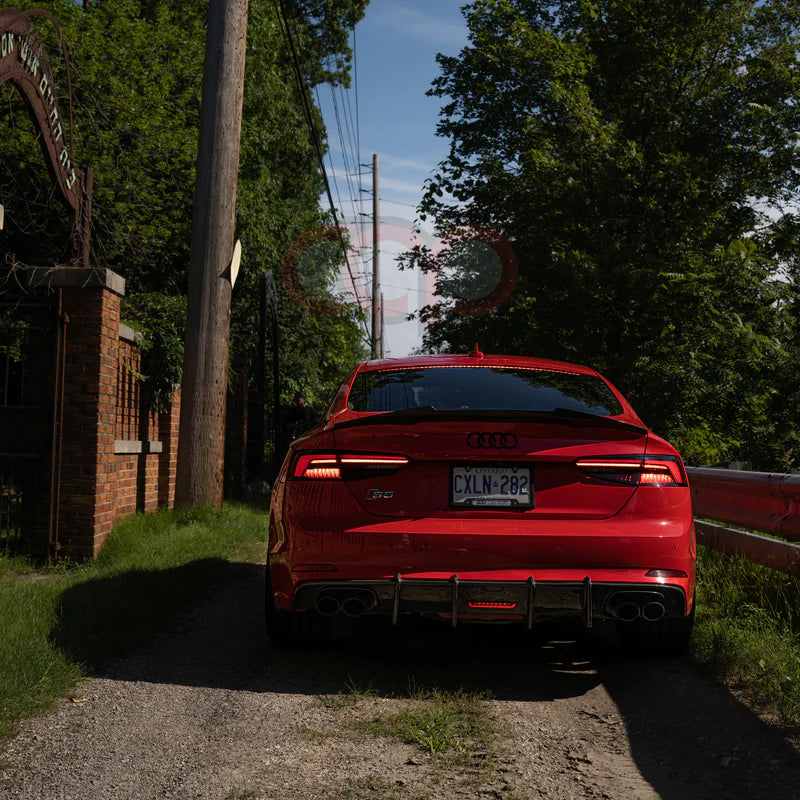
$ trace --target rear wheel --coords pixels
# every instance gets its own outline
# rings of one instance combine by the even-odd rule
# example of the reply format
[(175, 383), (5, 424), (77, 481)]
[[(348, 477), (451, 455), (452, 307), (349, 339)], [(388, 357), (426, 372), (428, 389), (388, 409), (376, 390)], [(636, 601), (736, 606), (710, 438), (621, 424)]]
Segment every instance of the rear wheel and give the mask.
[(689, 616), (675, 618), (665, 617), (659, 620), (650, 622), (640, 619), (629, 622), (617, 621), (617, 635), (624, 648), (633, 655), (664, 658), (677, 657), (685, 652), (690, 638), (694, 622), (694, 603)]

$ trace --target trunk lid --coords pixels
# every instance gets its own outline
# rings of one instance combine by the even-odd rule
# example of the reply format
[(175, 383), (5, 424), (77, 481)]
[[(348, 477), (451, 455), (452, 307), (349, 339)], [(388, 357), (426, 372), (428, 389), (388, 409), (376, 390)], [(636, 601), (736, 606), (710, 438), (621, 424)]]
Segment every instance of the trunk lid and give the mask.
[[(396, 517), (445, 516), (468, 518), (496, 517), (558, 519), (600, 519), (616, 515), (634, 493), (636, 487), (593, 480), (575, 466), (576, 459), (594, 456), (643, 456), (646, 450), (647, 430), (631, 423), (572, 412), (553, 414), (509, 412), (437, 412), (431, 409), (415, 409), (401, 412), (359, 416), (346, 412), (332, 430), (336, 448), (340, 453), (405, 455), (410, 461), (403, 467), (388, 473), (344, 475), (346, 485), (364, 509), (379, 516)], [(454, 505), (453, 483), (463, 490), (466, 475), (481, 475), (473, 480), (483, 481), (485, 475), (518, 475), (520, 481), (529, 476), (533, 489), (531, 507)]]

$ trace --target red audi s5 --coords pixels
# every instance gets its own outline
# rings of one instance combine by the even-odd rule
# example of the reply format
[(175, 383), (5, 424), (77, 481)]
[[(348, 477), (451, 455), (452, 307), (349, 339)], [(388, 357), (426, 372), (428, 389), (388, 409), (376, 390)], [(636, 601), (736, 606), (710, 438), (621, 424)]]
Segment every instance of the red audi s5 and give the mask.
[(689, 489), (682, 459), (671, 445), (647, 429), (620, 392), (593, 369), (562, 362), (482, 354), (476, 346), (472, 353), (377, 360), (361, 364), (341, 387), (316, 429), (293, 441), (274, 486), (270, 513), (266, 605), (268, 633), (277, 645), (307, 645), (329, 632), (337, 618), (382, 617), (388, 626), (411, 614), (434, 618), (454, 627), (474, 622), (507, 623), (530, 629), (543, 619), (577, 617), (588, 627), (599, 621), (613, 620), (622, 643), (645, 655), (677, 655), (684, 651), (693, 623), (696, 547)]

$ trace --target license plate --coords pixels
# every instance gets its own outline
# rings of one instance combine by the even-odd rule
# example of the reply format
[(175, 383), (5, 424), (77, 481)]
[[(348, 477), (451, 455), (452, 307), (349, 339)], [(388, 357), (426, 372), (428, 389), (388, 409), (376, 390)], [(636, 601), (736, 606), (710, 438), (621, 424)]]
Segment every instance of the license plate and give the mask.
[(530, 477), (530, 468), (521, 466), (472, 465), (468, 466), (451, 466), (451, 505), (456, 506), (485, 507), (533, 507), (533, 488)]

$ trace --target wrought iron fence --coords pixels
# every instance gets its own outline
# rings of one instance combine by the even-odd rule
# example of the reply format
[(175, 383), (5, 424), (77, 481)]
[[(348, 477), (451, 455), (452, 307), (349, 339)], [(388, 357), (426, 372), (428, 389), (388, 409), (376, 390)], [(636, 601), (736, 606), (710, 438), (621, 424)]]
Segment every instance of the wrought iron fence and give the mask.
[(53, 299), (47, 292), (28, 292), (16, 284), (10, 289), (6, 280), (0, 287), (0, 552), (43, 554), (47, 544), (50, 504), (49, 489), (53, 402), (53, 372), (55, 352), (55, 335)]

